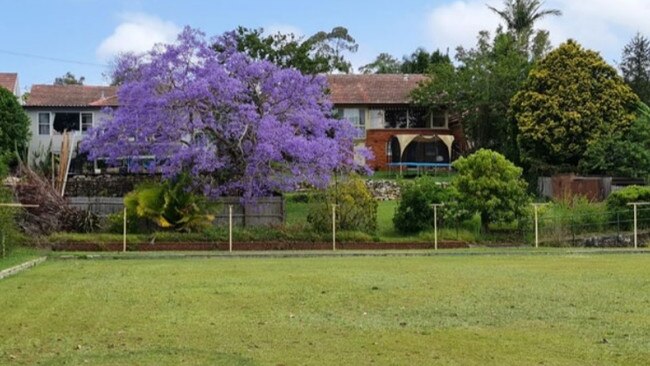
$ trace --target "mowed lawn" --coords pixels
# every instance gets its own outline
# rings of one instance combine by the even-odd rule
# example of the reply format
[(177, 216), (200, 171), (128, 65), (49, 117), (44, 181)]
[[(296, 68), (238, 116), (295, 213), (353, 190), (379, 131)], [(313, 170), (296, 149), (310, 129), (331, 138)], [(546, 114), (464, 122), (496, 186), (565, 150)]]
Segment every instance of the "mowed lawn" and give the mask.
[(619, 255), (471, 256), (275, 259), (101, 260), (51, 261), (16, 276), (0, 281), (0, 365), (38, 364), (145, 365), (214, 364), (237, 365), (296, 365), (319, 364), (344, 365), (384, 364), (403, 365), (577, 365), (647, 364), (650, 359), (650, 255)]

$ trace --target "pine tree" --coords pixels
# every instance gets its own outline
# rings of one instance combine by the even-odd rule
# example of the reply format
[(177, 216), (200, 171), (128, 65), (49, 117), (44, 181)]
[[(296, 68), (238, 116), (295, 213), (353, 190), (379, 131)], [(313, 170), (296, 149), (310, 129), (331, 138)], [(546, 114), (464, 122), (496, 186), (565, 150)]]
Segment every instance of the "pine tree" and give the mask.
[(650, 104), (650, 40), (640, 33), (637, 33), (634, 37), (625, 47), (623, 51), (622, 60), (620, 67), (625, 81), (637, 94), (644, 103)]

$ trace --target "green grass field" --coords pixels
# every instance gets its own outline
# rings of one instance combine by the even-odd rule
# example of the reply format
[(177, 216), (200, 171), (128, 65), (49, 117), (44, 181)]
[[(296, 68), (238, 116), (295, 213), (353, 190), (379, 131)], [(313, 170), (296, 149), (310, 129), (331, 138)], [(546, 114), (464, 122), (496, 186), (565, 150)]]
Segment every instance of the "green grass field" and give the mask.
[(379, 364), (412, 365), (446, 364), (457, 365), (624, 365), (646, 364), (650, 357), (650, 257), (641, 254), (589, 255), (548, 255), (396, 257), (372, 258), (123, 260), (51, 260), (25, 273), (0, 281), (0, 365), (67, 364), (118, 365), (132, 364), (145, 365), (214, 364), (234, 365)]
[(0, 258), (0, 270), (6, 269), (11, 267), (39, 257), (45, 255), (44, 251), (40, 251), (35, 249), (22, 247), (14, 248), (5, 258)]

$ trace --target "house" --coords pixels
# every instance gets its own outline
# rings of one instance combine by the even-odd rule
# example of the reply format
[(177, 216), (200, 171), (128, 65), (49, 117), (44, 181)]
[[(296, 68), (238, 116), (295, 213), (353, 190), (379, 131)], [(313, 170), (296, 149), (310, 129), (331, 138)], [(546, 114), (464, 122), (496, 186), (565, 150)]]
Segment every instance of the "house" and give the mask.
[(391, 168), (425, 168), (446, 167), (461, 154), (464, 149), (465, 141), (459, 121), (445, 109), (430, 110), (410, 104), (410, 93), (422, 82), (426, 80), (426, 76), (413, 74), (373, 74), (369, 75), (327, 75), (332, 101), (340, 116), (349, 120), (362, 131), (363, 143), (374, 155), (374, 159), (366, 163), (375, 170), (387, 170)]
[(74, 142), (76, 146), (88, 129), (100, 121), (103, 107), (117, 107), (116, 87), (71, 85), (33, 85), (24, 108), (30, 120), (30, 130), (32, 135), (29, 147), (29, 161), (42, 157), (49, 150), (56, 154), (60, 154), (64, 130), (74, 133)]
[(19, 84), (18, 73), (0, 73), (0, 87), (4, 88), (8, 90), (14, 94), (20, 101), (21, 94)]
[[(373, 75), (327, 75), (332, 101), (340, 116), (350, 121), (360, 130), (358, 145), (365, 145), (373, 154), (374, 158), (366, 163), (375, 170), (401, 169), (414, 167), (421, 168), (446, 167), (463, 152), (464, 138), (460, 124), (446, 109), (430, 110), (410, 104), (410, 94), (427, 76), (410, 74), (377, 74)], [(79, 142), (90, 127), (99, 122), (104, 107), (118, 107), (117, 87), (68, 85), (64, 86), (44, 85), (34, 85), (24, 107), (30, 117), (32, 137), (30, 145), (30, 160), (42, 156), (49, 149), (56, 154), (60, 153), (63, 131), (76, 131), (75, 143)], [(73, 164), (72, 172), (79, 168)]]

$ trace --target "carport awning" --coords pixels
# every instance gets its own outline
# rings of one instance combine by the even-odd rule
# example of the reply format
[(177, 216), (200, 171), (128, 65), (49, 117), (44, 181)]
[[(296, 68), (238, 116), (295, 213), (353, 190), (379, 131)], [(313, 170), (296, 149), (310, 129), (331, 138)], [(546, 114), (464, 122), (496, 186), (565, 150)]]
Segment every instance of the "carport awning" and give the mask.
[(402, 161), (402, 157), (407, 148), (409, 144), (416, 140), (432, 140), (439, 139), (447, 146), (450, 158), (452, 155), (452, 145), (456, 138), (452, 135), (433, 135), (409, 134), (403, 134), (395, 136), (400, 144), (400, 161)]

